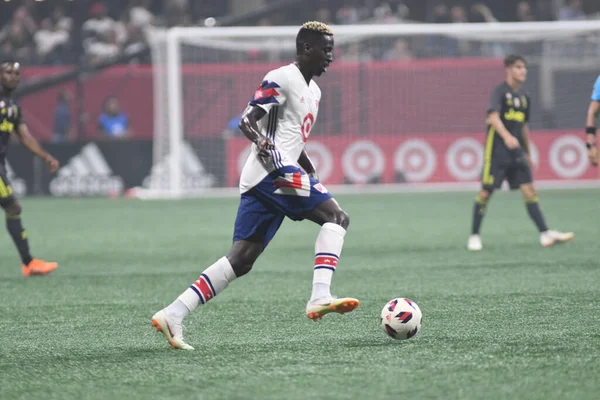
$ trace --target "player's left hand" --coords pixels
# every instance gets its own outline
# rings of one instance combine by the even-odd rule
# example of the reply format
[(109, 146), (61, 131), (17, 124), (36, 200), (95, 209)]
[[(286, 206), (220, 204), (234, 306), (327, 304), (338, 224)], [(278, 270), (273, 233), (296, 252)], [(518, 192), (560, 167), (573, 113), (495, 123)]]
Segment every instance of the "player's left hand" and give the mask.
[(527, 158), (528, 162), (531, 169), (534, 169), (535, 166), (533, 162), (533, 158), (528, 153)]
[(598, 164), (598, 151), (596, 146), (592, 146), (592, 147), (588, 149), (588, 158), (590, 162), (593, 166), (597, 166)]
[(267, 137), (261, 137), (257, 140), (256, 144), (258, 149), (258, 156), (260, 157), (263, 162), (266, 162), (270, 159), (271, 155), (270, 150), (274, 149), (274, 145), (271, 139)]
[(52, 156), (48, 154), (44, 159), (44, 160), (47, 164), (51, 172), (51, 173), (55, 173), (58, 170), (59, 166), (59, 162)]

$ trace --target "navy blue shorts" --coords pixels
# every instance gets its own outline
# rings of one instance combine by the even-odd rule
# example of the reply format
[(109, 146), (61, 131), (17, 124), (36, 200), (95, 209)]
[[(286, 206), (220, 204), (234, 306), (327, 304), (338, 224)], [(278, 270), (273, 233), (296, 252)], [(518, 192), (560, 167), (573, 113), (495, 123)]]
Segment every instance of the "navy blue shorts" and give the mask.
[(309, 176), (298, 167), (290, 166), (285, 166), (270, 174), (248, 192), (242, 194), (235, 223), (233, 239), (234, 242), (258, 236), (262, 240), (265, 248), (272, 239), (286, 216), (295, 221), (303, 220), (306, 213), (333, 197), (323, 185)]

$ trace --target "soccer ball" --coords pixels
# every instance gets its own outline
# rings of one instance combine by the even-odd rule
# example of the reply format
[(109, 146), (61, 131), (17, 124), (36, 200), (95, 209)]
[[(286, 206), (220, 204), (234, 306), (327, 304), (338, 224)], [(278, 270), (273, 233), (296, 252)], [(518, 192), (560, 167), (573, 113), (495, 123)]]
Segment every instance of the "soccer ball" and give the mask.
[(416, 303), (406, 298), (395, 298), (388, 302), (383, 308), (381, 312), (381, 325), (387, 334), (394, 339), (403, 340), (413, 337), (419, 332), (422, 324), (422, 312)]

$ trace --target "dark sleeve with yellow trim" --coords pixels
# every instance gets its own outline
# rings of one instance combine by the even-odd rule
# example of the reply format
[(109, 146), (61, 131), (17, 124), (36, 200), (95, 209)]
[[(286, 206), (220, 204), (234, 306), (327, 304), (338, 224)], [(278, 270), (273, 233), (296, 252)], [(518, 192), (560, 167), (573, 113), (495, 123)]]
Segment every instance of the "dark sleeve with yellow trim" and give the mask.
[(498, 112), (499, 114), (502, 110), (505, 94), (502, 85), (495, 87), (490, 97), (487, 113), (489, 114), (493, 112)]
[(21, 107), (17, 105), (16, 107), (17, 113), (15, 120), (15, 129), (18, 129), (19, 126), (24, 123), (24, 121), (22, 115), (22, 109)]

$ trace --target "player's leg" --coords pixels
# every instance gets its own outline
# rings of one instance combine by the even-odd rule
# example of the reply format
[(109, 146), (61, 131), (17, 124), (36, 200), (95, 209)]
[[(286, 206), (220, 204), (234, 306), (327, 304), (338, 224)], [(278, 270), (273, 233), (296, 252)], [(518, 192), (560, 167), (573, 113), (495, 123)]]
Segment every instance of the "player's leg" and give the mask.
[(535, 224), (540, 234), (540, 243), (545, 247), (550, 247), (556, 243), (570, 241), (574, 236), (572, 232), (564, 233), (548, 229), (544, 216), (539, 205), (538, 195), (533, 183), (532, 171), (529, 162), (524, 154), (516, 157), (514, 165), (507, 177), (511, 189), (515, 189), (520, 188), (523, 194), (528, 214)]
[(202, 272), (199, 278), (166, 308), (156, 313), (152, 319), (152, 323), (158, 331), (163, 333), (173, 348), (193, 350), (183, 339), (182, 330), (183, 319), (192, 311), (211, 300), (225, 289), (233, 280), (248, 273), (269, 242), (274, 236), (283, 221), (284, 215), (269, 209), (254, 196), (246, 194), (242, 196), (236, 219), (233, 244), (227, 256), (222, 257)]
[(342, 209), (334, 198), (328, 198), (306, 214), (306, 218), (322, 226), (315, 242), (315, 257), (312, 290), (311, 296), (306, 309), (307, 317), (316, 320), (331, 312), (343, 313), (352, 311), (359, 306), (359, 300), (352, 298), (333, 298), (330, 292), (331, 281), (341, 255), (345, 234), (350, 222), (348, 214)]
[(537, 228), (540, 233), (542, 233), (548, 230), (545, 220), (539, 205), (539, 201), (536, 190), (532, 182), (520, 184), (520, 189), (523, 195), (528, 213), (530, 217), (533, 221)]
[(173, 348), (193, 351), (193, 347), (186, 343), (183, 338), (182, 329), (183, 319), (200, 305), (204, 305), (220, 293), (235, 279), (248, 273), (263, 250), (263, 241), (251, 239), (238, 241), (234, 243), (228, 255), (219, 259), (203, 271), (198, 279), (167, 307), (153, 315), (152, 324), (159, 332), (163, 333)]
[(498, 160), (494, 159), (491, 153), (485, 157), (481, 180), (482, 186), (475, 199), (473, 210), (471, 233), (468, 239), (467, 249), (470, 251), (478, 251), (482, 249), (482, 243), (480, 235), (481, 225), (486, 213), (488, 205), (491, 199), (494, 190), (500, 187), (505, 178), (506, 170), (505, 166)]
[(199, 305), (204, 304), (211, 300), (220, 293), (235, 279), (248, 273), (264, 248), (263, 236), (255, 235), (247, 239), (235, 241), (232, 246), (227, 256), (222, 257), (203, 271), (197, 280), (187, 289), (166, 309), (167, 313), (177, 319), (182, 320), (192, 311), (196, 309)]
[(571, 232), (561, 232), (548, 229), (544, 216), (539, 205), (539, 201), (536, 190), (532, 182), (520, 184), (520, 188), (523, 194), (529, 216), (534, 222), (540, 234), (540, 244), (545, 247), (550, 247), (557, 243), (566, 242), (572, 239), (575, 235)]
[(337, 266), (342, 250), (345, 236), (350, 220), (348, 214), (342, 209), (334, 198), (330, 198), (308, 213), (306, 218), (320, 225), (321, 227), (315, 243), (315, 258), (312, 291), (310, 301), (331, 297), (330, 288), (332, 278)]
[(482, 249), (482, 244), (480, 234), (480, 228), (493, 192), (493, 188), (482, 188), (477, 195), (474, 201), (471, 234), (468, 239), (468, 243), (467, 247), (469, 251), (478, 251)]
[(57, 268), (57, 263), (45, 261), (33, 258), (30, 253), (27, 233), (23, 227), (21, 217), (22, 207), (13, 195), (13, 191), (4, 173), (0, 173), (0, 206), (4, 209), (6, 220), (6, 227), (19, 253), (22, 263), (22, 272), (24, 276), (43, 275), (51, 272)]

